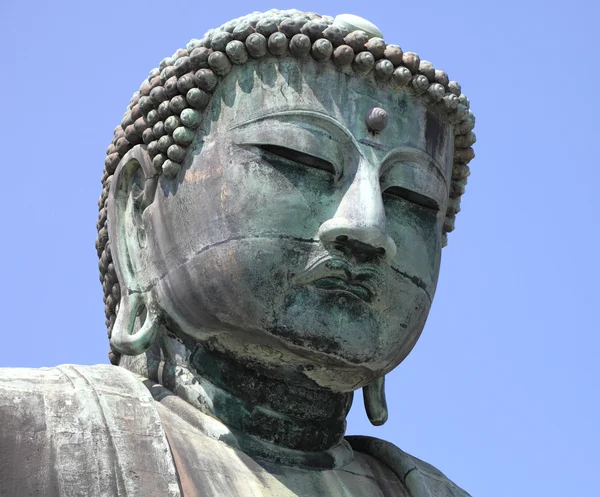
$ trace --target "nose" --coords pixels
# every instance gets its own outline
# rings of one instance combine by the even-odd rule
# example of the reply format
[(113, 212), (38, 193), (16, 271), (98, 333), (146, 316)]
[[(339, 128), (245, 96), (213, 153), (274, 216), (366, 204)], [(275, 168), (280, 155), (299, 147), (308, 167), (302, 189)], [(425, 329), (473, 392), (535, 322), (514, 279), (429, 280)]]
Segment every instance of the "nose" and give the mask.
[(382, 199), (378, 173), (378, 169), (369, 164), (360, 164), (354, 179), (344, 195), (333, 217), (323, 223), (318, 230), (319, 239), (326, 245), (341, 246), (347, 248), (355, 254), (368, 257), (377, 257), (383, 261), (389, 262), (396, 255), (396, 246), (392, 238), (387, 234), (385, 213)]

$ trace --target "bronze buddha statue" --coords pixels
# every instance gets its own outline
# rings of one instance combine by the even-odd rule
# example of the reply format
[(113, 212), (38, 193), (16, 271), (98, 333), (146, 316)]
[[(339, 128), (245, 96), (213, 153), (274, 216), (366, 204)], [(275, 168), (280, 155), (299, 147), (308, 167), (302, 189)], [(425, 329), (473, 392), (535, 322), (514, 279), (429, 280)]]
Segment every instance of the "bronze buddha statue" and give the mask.
[(330, 17), (296, 11), (270, 11), (234, 19), (163, 60), (136, 92), (107, 152), (99, 210), (97, 245), (113, 365), (0, 370), (1, 496), (274, 496), (363, 496), (462, 497), (469, 496), (434, 467), (379, 439), (343, 436), (354, 390), (362, 388), (367, 412), (374, 425), (387, 421), (383, 378), (409, 354), (423, 329), (435, 291), (446, 234), (452, 230), (472, 158), (474, 116), (458, 84), (415, 54), (385, 42), (376, 26), (353, 15)]

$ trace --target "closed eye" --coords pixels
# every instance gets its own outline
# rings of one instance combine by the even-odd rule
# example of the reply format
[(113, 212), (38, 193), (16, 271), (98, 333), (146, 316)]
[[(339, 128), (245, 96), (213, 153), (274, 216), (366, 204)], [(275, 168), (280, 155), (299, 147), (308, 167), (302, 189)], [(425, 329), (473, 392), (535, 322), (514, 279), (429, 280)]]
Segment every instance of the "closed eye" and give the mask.
[(292, 149), (280, 146), (261, 144), (256, 146), (269, 154), (306, 166), (326, 171), (334, 175), (335, 173), (334, 165), (329, 162), (320, 158)]
[(439, 211), (440, 207), (436, 201), (426, 196), (416, 192), (398, 186), (394, 186), (386, 189), (384, 193), (391, 196), (402, 198), (413, 203), (432, 210)]

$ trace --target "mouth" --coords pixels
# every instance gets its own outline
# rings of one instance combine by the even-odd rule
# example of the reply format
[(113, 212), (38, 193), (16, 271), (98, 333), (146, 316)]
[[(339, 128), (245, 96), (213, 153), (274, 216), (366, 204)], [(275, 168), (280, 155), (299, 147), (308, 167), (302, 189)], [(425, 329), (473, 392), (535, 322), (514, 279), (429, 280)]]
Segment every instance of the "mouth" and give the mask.
[(373, 291), (367, 287), (357, 282), (348, 281), (342, 278), (334, 276), (320, 278), (312, 283), (317, 288), (325, 290), (339, 290), (348, 292), (369, 303), (373, 302), (374, 296)]
[(385, 276), (382, 268), (376, 265), (371, 264), (351, 265), (346, 259), (339, 256), (328, 255), (316, 261), (294, 279), (297, 284), (307, 284), (323, 290), (348, 292), (368, 303), (372, 303), (385, 284)]

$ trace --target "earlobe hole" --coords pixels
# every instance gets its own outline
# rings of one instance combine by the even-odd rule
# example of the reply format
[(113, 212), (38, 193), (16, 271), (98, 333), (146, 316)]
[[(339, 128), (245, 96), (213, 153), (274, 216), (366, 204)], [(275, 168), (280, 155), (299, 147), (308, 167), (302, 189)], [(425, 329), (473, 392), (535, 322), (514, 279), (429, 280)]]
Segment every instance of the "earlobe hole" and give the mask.
[(146, 305), (140, 305), (138, 310), (136, 316), (134, 327), (132, 333), (132, 335), (134, 335), (142, 328), (146, 321), (147, 317), (147, 309)]
[(145, 230), (142, 223), (141, 222), (141, 215), (139, 218), (139, 222), (137, 232), (138, 243), (141, 249), (146, 247), (146, 235)]
[(146, 206), (145, 191), (145, 180), (143, 171), (138, 162), (137, 165), (131, 171), (129, 198), (131, 213), (135, 225), (138, 244), (140, 248), (144, 248), (146, 245), (146, 236), (143, 221), (142, 214)]

